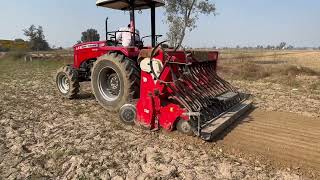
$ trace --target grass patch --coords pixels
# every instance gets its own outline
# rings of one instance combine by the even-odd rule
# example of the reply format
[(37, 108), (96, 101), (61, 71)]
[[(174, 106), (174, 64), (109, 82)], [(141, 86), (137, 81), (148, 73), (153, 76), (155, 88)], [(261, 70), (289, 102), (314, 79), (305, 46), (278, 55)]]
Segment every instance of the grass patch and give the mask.
[(296, 66), (292, 65), (286, 65), (268, 66), (260, 65), (253, 62), (246, 62), (242, 63), (224, 64), (220, 69), (223, 75), (225, 75), (231, 77), (235, 79), (254, 80), (263, 79), (268, 77), (289, 76), (287, 77), (306, 76), (320, 76), (320, 72), (314, 70), (307, 67)]
[(315, 82), (309, 85), (310, 90), (315, 91), (316, 91), (320, 92), (320, 81), (316, 81), (318, 82)]
[(306, 67), (297, 66), (291, 65), (284, 65), (286, 66), (277, 69), (276, 73), (281, 75), (294, 76), (302, 75), (309, 76), (320, 76), (320, 72), (316, 71)]
[(22, 59), (27, 55), (27, 51), (23, 50), (15, 50), (13, 51), (9, 51), (6, 55), (6, 57), (13, 58), (11, 59), (17, 60)]
[(53, 81), (53, 78), (56, 71), (61, 67), (67, 64), (68, 62), (61, 61), (57, 60), (37, 60), (30, 62), (26, 62), (22, 59), (13, 59), (15, 58), (8, 56), (10, 57), (5, 57), (0, 60), (0, 78), (2, 82), (14, 80), (26, 80), (33, 81), (37, 80), (44, 81)]
[(256, 80), (265, 78), (270, 76), (271, 75), (266, 68), (260, 65), (258, 65), (252, 62), (243, 62), (245, 63), (241, 63), (222, 65), (220, 68), (220, 70), (224, 76), (226, 76), (232, 79), (243, 80)]
[(265, 78), (270, 76), (271, 75), (269, 71), (264, 67), (253, 63), (248, 62), (240, 65), (238, 70), (239, 74), (238, 76), (240, 79), (251, 80), (256, 80)]
[(254, 62), (245, 62), (241, 63), (225, 63), (221, 65), (219, 70), (222, 75), (228, 79), (253, 81), (262, 80), (269, 82), (281, 84), (296, 88), (304, 86), (306, 87), (310, 87), (310, 90), (320, 90), (320, 83), (316, 82), (312, 83), (299, 80), (299, 76), (320, 76), (320, 72), (307, 67), (298, 66), (294, 65), (287, 64), (269, 65), (264, 65), (258, 64)]

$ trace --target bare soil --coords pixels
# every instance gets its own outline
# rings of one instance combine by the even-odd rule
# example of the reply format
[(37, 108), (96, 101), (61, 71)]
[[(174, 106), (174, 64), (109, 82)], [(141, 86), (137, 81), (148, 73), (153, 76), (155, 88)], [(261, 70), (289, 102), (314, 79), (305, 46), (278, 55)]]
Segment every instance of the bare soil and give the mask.
[(320, 170), (320, 119), (310, 118), (293, 113), (279, 112), (270, 112), (258, 110), (255, 110), (242, 120), (238, 121), (225, 135), (222, 140), (218, 142), (231, 152), (246, 152), (250, 154), (262, 155), (269, 160), (271, 159), (278, 164), (282, 165), (287, 164), (291, 164), (291, 168), (296, 169), (303, 169), (307, 171), (309, 169), (305, 167), (311, 167), (316, 170)]
[(6, 53), (4, 52), (0, 52), (0, 59), (4, 57)]
[[(320, 95), (319, 90), (312, 92), (312, 91), (300, 86), (298, 87), (294, 87), (283, 85), (276, 83), (269, 82), (265, 80), (250, 81), (242, 80), (229, 80), (232, 84), (248, 93), (252, 94), (254, 101), (254, 105), (258, 108), (267, 111), (290, 112), (300, 114), (304, 116), (311, 117), (320, 118)], [(314, 79), (313, 81), (320, 83), (320, 80)]]
[[(54, 83), (53, 76), (57, 68), (63, 66), (61, 62), (46, 62), (36, 61), (27, 63), (15, 60), (2, 60), (0, 66), (0, 179), (145, 179), (309, 179), (319, 179), (319, 162), (316, 161), (319, 156), (317, 135), (320, 126), (317, 120), (313, 119), (306, 119), (302, 116), (291, 121), (292, 118), (284, 118), (280, 115), (271, 115), (265, 118), (269, 113), (255, 112), (248, 117), (255, 120), (240, 124), (227, 134), (222, 136), (222, 140), (215, 143), (206, 143), (195, 137), (187, 137), (178, 133), (152, 132), (135, 127), (127, 126), (120, 123), (116, 114), (106, 112), (95, 100), (91, 93), (89, 84), (83, 84), (80, 98), (72, 101), (61, 98), (57, 92)], [(258, 94), (258, 100), (255, 104), (263, 109), (273, 108), (276, 103), (270, 103), (271, 99), (265, 98)], [(286, 106), (290, 106), (291, 102), (283, 102), (283, 106), (278, 107), (274, 110), (287, 111)], [(280, 94), (274, 93), (273, 100), (282, 97), (289, 98), (287, 93)], [(255, 92), (255, 85), (250, 85), (247, 91)], [(318, 113), (318, 109), (314, 108), (310, 113)], [(283, 123), (289, 124), (291, 128), (287, 129)], [(293, 151), (290, 153), (279, 152), (282, 150)], [(278, 158), (282, 158), (281, 163), (277, 165)], [(294, 140), (293, 136), (301, 136)], [(262, 161), (263, 157), (270, 161)]]

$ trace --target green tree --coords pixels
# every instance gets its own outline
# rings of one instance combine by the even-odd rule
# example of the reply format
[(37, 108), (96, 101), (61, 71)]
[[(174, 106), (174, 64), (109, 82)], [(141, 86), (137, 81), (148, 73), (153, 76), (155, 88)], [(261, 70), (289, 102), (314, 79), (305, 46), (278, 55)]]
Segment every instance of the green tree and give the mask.
[(31, 25), (29, 28), (22, 30), (24, 31), (24, 35), (28, 37), (29, 39), (29, 44), (31, 49), (37, 51), (42, 51), (49, 50), (50, 48), (48, 43), (45, 39), (45, 37), (42, 26), (40, 26), (36, 27), (35, 25)]
[(215, 4), (207, 0), (166, 0), (165, 12), (167, 16), (167, 22), (169, 26), (169, 31), (167, 34), (170, 45), (178, 49), (181, 45), (185, 37), (187, 29), (190, 32), (198, 26), (196, 24), (200, 14), (208, 15), (212, 14), (216, 15), (216, 9)]
[(294, 46), (292, 45), (290, 45), (286, 48), (291, 50), (294, 49)]
[(286, 42), (282, 42), (278, 45), (280, 46), (277, 46), (277, 49), (281, 49), (280, 50), (285, 48), (287, 44)]
[(18, 43), (21, 43), (26, 42), (22, 39), (18, 38), (18, 39), (13, 40)]
[(5, 52), (9, 51), (9, 49), (4, 47), (0, 44), (0, 52)]
[[(99, 41), (100, 40), (100, 36), (97, 30), (93, 29), (89, 29), (83, 32), (82, 33), (81, 41), (82, 43), (85, 42)], [(79, 41), (78, 42), (79, 44)]]

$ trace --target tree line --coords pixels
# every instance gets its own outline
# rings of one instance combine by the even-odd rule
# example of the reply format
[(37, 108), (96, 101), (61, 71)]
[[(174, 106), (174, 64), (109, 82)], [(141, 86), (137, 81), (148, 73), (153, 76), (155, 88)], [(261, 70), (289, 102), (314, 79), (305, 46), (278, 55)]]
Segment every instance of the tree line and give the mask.
[[(223, 47), (220, 49), (256, 49), (273, 50), (305, 50), (307, 49), (320, 50), (320, 46), (318, 47), (296, 47), (292, 45), (287, 45), (287, 43), (286, 42), (282, 42), (278, 45), (266, 45), (248, 46), (242, 46), (238, 45), (235, 47)], [(217, 49), (218, 48), (214, 46), (213, 49)]]

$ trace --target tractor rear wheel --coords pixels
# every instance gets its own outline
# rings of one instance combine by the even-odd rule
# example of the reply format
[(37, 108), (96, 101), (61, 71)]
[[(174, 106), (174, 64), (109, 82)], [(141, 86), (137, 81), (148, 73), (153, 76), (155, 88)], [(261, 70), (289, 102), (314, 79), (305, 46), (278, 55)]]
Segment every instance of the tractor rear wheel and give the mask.
[(78, 79), (78, 75), (77, 71), (71, 66), (70, 65), (63, 67), (58, 70), (56, 76), (56, 84), (59, 91), (62, 96), (69, 99), (75, 99), (78, 94), (80, 89), (80, 85)]
[(140, 77), (139, 69), (134, 61), (130, 59), (119, 53), (112, 52), (98, 58), (93, 67), (91, 81), (93, 92), (97, 100), (106, 110), (110, 111), (115, 112), (119, 111), (122, 106), (139, 95), (139, 91)]

